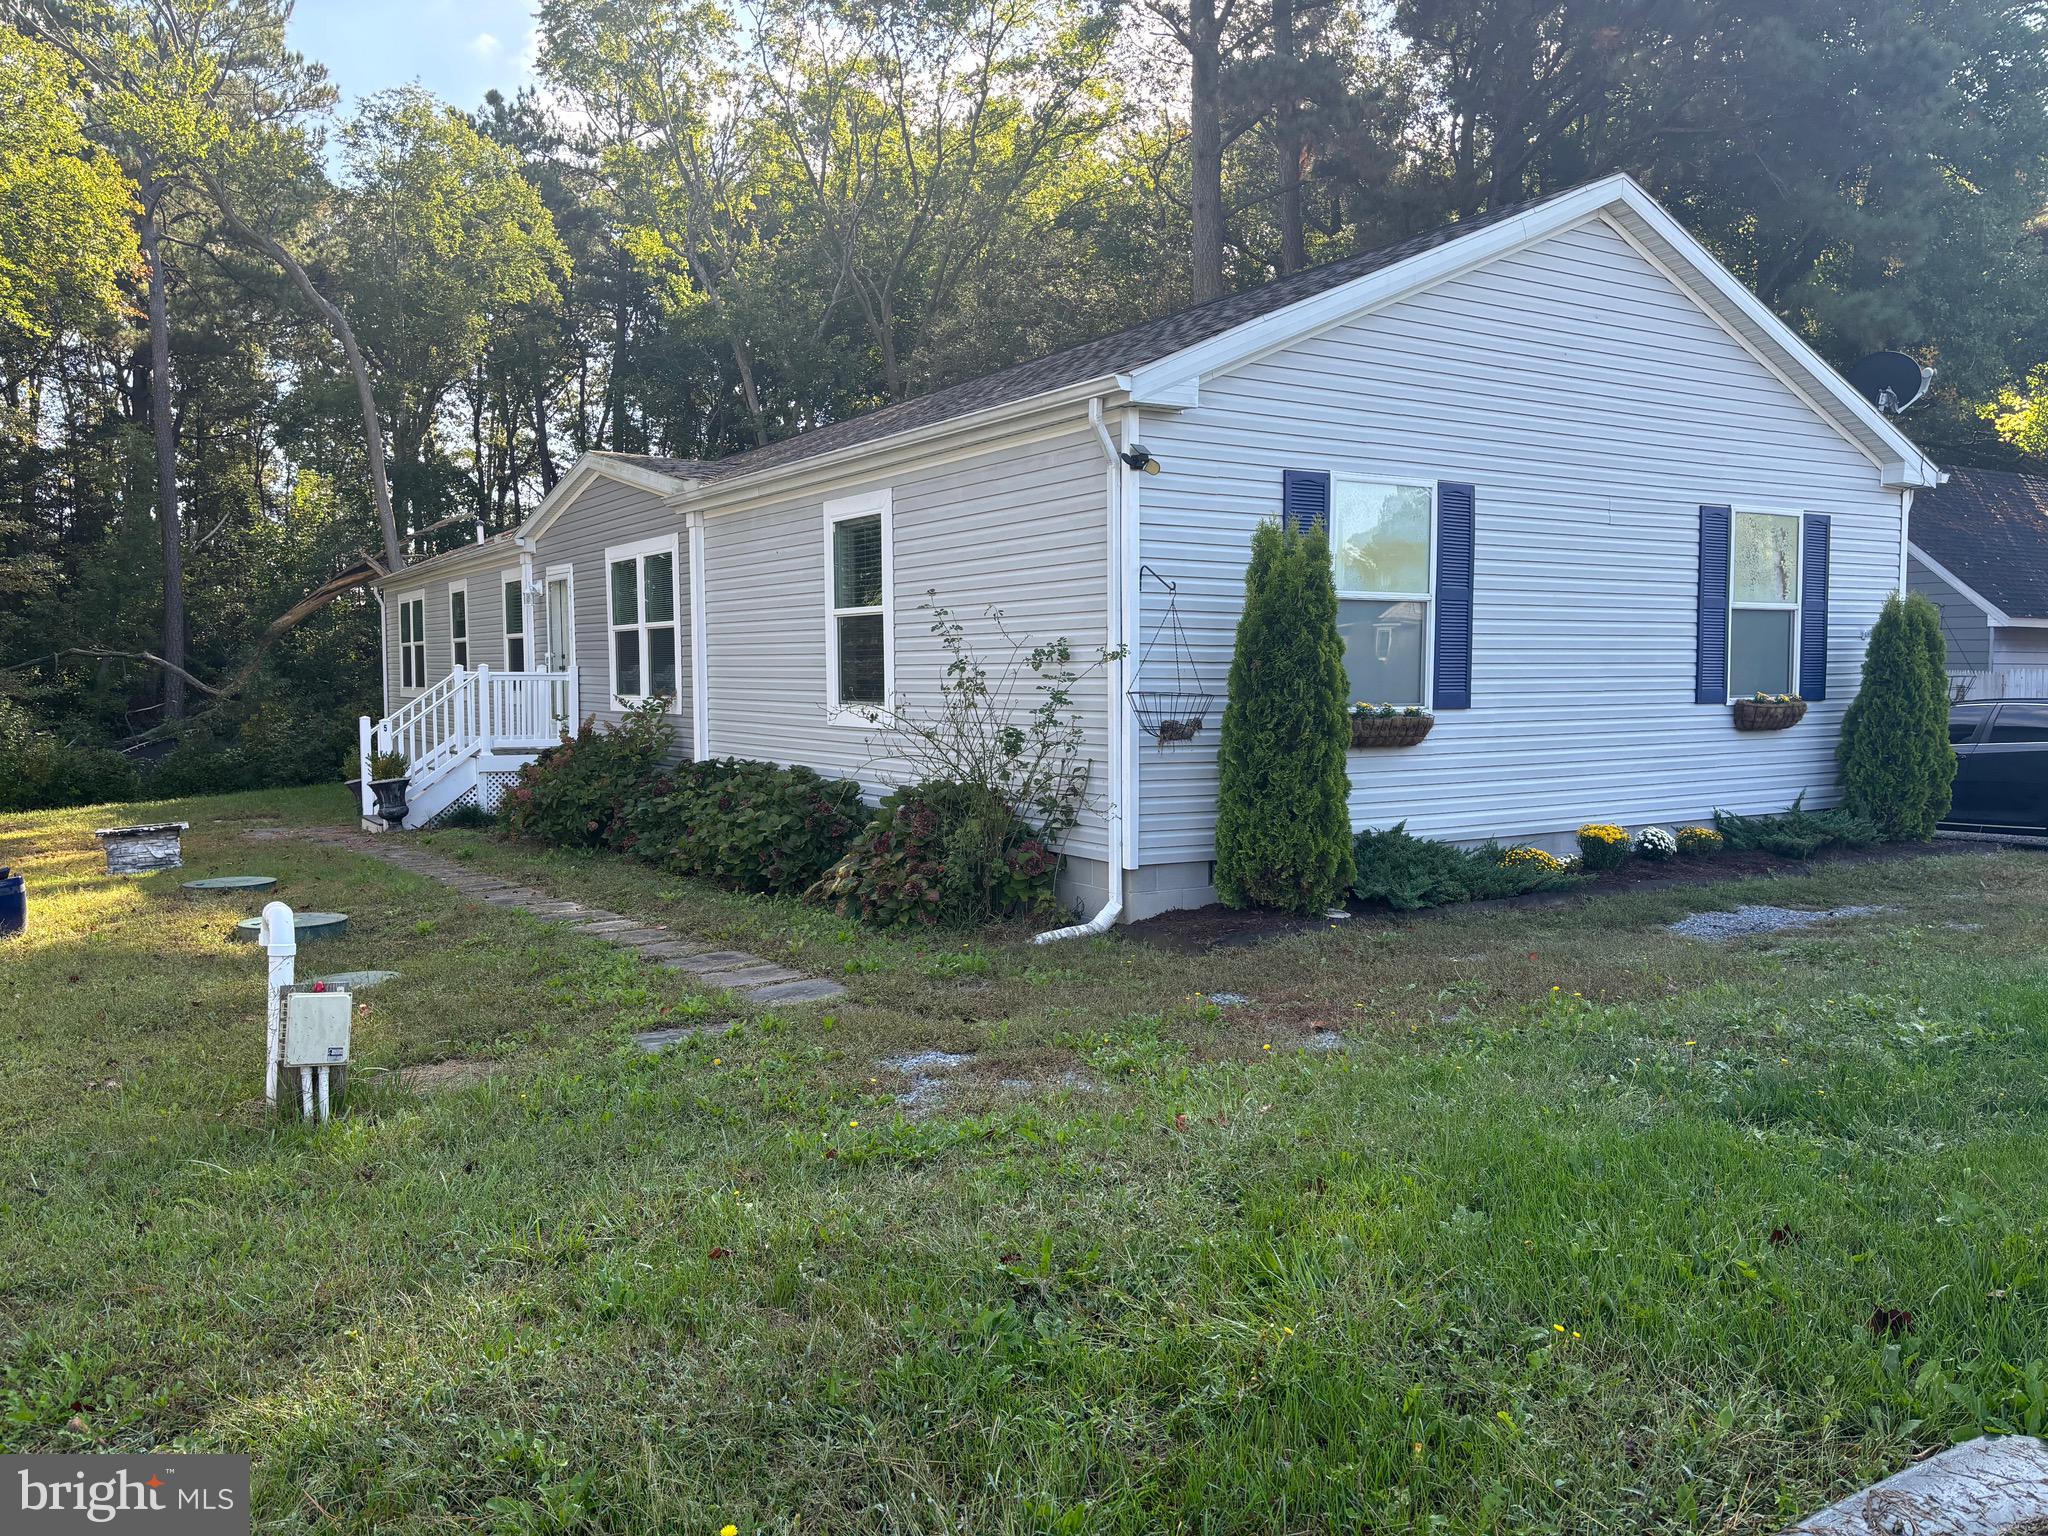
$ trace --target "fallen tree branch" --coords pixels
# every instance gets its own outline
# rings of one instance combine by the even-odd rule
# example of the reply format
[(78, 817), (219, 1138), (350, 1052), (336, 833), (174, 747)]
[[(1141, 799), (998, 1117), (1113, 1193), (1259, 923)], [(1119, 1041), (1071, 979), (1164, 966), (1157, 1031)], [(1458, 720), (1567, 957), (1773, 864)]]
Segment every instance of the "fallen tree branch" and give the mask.
[[(218, 703), (239, 696), (255, 675), (265, 654), (283, 637), (346, 592), (360, 588), (387, 573), (383, 563), (364, 553), (338, 574), (327, 579), (266, 626), (239, 667), (220, 685), (209, 684), (183, 668), (149, 651), (122, 651), (91, 647), (69, 647), (0, 670), (14, 673), (73, 656), (134, 661), (152, 665), (177, 676)], [(157, 726), (137, 739), (147, 738), (162, 728)]]

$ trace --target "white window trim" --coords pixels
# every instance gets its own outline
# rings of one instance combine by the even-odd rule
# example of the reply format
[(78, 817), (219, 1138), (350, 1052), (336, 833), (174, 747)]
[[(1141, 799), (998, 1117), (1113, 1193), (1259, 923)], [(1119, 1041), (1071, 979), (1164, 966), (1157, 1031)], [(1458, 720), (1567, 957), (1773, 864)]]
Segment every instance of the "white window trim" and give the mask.
[[(470, 671), (474, 650), (471, 634), (473, 629), (468, 580), (453, 580), (447, 585), (446, 598), (449, 626), (451, 667)], [(456, 633), (455, 616), (455, 599), (458, 594), (463, 598), (463, 632), (459, 637)], [(463, 654), (458, 659), (457, 646), (462, 648)]]
[[(501, 629), (501, 658), (507, 672), (520, 673), (532, 670), (531, 601), (521, 567), (512, 567), (499, 572), (496, 591), (498, 606), (497, 620)], [(516, 634), (504, 628), (503, 590), (508, 586), (516, 588), (519, 595), (520, 630)], [(524, 665), (513, 666), (510, 645), (515, 637), (519, 639), (525, 652)]]
[[(398, 649), (397, 688), (402, 697), (410, 698), (424, 692), (428, 686), (427, 677), (428, 662), (425, 630), (426, 588), (419, 588), (395, 595), (399, 611), (395, 620), (394, 635)], [(404, 680), (404, 654), (407, 643), (404, 639), (404, 616), (407, 606), (415, 602), (420, 605), (419, 620), (416, 631), (417, 637), (413, 643), (418, 649), (420, 664), (416, 675), (419, 682), (409, 687)]]
[[(1728, 591), (1726, 634), (1727, 687), (1730, 704), (1753, 695), (1734, 693), (1733, 688), (1733, 643), (1734, 615), (1739, 610), (1777, 612), (1789, 612), (1792, 616), (1789, 639), (1788, 676), (1790, 693), (1798, 694), (1800, 675), (1801, 621), (1804, 578), (1804, 520), (1802, 511), (1770, 506), (1730, 505)], [(1736, 519), (1745, 515), (1773, 516), (1790, 519), (1793, 525), (1794, 562), (1791, 587), (1794, 596), (1790, 603), (1738, 602), (1735, 597)]]
[[(1385, 472), (1332, 473), (1328, 529), (1331, 552), (1331, 568), (1334, 583), (1337, 567), (1336, 510), (1338, 485), (1346, 483), (1364, 485), (1428, 486), (1430, 498), (1428, 517), (1429, 533), (1425, 557), (1428, 582), (1426, 590), (1382, 593), (1336, 587), (1337, 601), (1418, 601), (1426, 604), (1422, 622), (1423, 651), (1419, 699), (1415, 707), (1429, 710), (1433, 699), (1437, 568), (1436, 552), (1439, 532), (1440, 478), (1427, 475), (1389, 471)], [(1384, 700), (1347, 701), (1347, 706), (1353, 702), (1379, 704), (1393, 702)]]
[(645, 642), (646, 624), (643, 580), (638, 562), (647, 555), (666, 553), (671, 556), (671, 577), (672, 619), (666, 626), (675, 630), (677, 650), (677, 689), (667, 713), (680, 716), (685, 612), (681, 601), (679, 539), (676, 533), (605, 548), (603, 574), (607, 619), (605, 635), (609, 697), (616, 706), (631, 707), (646, 702), (647, 694), (624, 695), (618, 689), (616, 635), (619, 631), (613, 610), (612, 565), (617, 561), (635, 559), (639, 622), (626, 627), (640, 634), (643, 683), (650, 672)]
[[(892, 711), (896, 695), (893, 554), (893, 492), (888, 487), (823, 502), (823, 592), (826, 677), (824, 699), (827, 722), (833, 726), (868, 728)], [(881, 605), (841, 609), (835, 606), (834, 533), (836, 523), (880, 514), (882, 600)], [(840, 703), (837, 622), (842, 617), (879, 614), (883, 620), (884, 698), (880, 705)]]

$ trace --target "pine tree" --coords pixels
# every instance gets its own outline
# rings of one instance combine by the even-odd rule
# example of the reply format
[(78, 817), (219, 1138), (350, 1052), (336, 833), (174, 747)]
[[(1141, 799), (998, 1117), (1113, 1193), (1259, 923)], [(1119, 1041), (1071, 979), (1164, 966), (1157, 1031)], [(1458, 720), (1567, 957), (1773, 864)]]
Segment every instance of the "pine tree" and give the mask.
[(1215, 884), (1227, 906), (1270, 906), (1303, 913), (1322, 911), (1341, 897), (1351, 872), (1346, 680), (1327, 542), (1321, 532), (1303, 534), (1267, 523), (1255, 532), (1221, 732)]
[(1861, 688), (1845, 716), (1838, 752), (1847, 808), (1876, 824), (1889, 839), (1927, 838), (1948, 810), (1956, 760), (1949, 739), (1945, 654), (1936, 610), (1924, 597), (1899, 598), (1895, 593), (1887, 602), (1866, 649)]

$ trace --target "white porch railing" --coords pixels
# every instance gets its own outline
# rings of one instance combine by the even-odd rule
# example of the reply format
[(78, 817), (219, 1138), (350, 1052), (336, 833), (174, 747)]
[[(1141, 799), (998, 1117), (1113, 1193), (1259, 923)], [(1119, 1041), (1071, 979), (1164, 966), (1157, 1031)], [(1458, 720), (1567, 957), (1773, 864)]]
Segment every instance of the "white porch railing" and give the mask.
[(565, 672), (505, 673), (482, 666), (473, 671), (457, 669), (380, 721), (359, 718), (359, 746), (363, 815), (374, 815), (375, 796), (370, 788), (372, 754), (394, 752), (406, 757), (410, 794), (428, 787), (457, 764), (479, 755), (500, 751), (527, 752), (557, 744), (565, 730), (574, 730), (578, 674), (573, 666)]

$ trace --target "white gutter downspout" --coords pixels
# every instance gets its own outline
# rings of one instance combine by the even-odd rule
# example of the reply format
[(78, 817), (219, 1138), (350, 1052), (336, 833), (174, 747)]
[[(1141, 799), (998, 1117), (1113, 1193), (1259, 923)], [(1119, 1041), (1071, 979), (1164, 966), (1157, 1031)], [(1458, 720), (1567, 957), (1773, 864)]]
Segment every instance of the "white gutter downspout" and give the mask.
[[(1109, 876), (1108, 900), (1093, 916), (1084, 922), (1039, 933), (1033, 939), (1034, 945), (1100, 935), (1113, 925), (1124, 907), (1124, 831), (1123, 774), (1125, 726), (1124, 675), (1128, 657), (1120, 654), (1105, 664), (1107, 714), (1106, 721), (1109, 790), (1106, 803), (1107, 837), (1104, 860)], [(1108, 549), (1106, 599), (1107, 634), (1112, 652), (1122, 650), (1124, 594), (1123, 462), (1104, 424), (1100, 398), (1088, 400), (1088, 419), (1106, 460), (1106, 493)]]

